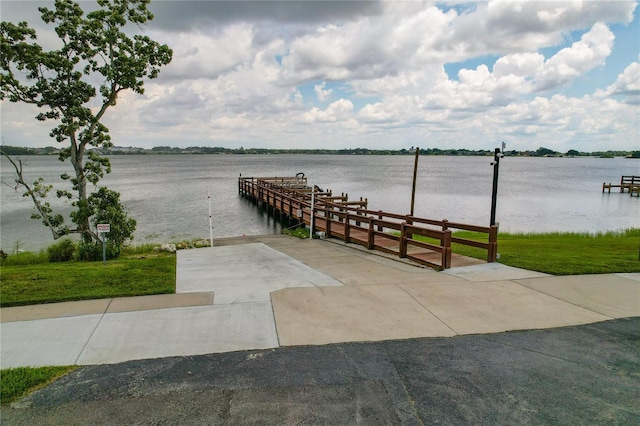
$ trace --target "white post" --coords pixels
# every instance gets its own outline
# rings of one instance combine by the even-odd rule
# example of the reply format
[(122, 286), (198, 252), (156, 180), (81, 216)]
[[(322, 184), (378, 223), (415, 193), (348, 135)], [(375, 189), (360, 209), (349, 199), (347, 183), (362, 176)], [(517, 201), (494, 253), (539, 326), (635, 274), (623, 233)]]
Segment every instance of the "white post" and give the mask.
[(315, 193), (315, 189), (316, 188), (312, 187), (311, 202), (311, 206), (310, 227), (310, 236), (311, 240), (313, 238), (314, 226), (314, 213)]
[(212, 248), (213, 246), (213, 233), (212, 218), (211, 199), (210, 191), (208, 191), (208, 195), (209, 213), (209, 217), (210, 237), (210, 244)]
[(101, 232), (100, 234), (102, 238), (103, 248), (103, 265), (106, 265), (106, 234), (105, 232)]

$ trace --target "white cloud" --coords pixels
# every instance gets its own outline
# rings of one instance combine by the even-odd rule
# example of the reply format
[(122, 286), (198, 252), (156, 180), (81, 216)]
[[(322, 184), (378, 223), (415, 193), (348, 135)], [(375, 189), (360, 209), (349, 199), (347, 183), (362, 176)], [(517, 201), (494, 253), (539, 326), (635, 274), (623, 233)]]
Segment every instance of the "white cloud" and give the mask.
[[(527, 149), (529, 144), (565, 146), (583, 144), (579, 149), (602, 149), (603, 144), (628, 149), (637, 144), (640, 69), (637, 52), (612, 54), (616, 48), (619, 23), (639, 26), (633, 15), (638, 2), (558, 1), (497, 1), (453, 4), (426, 2), (189, 2), (151, 2), (158, 19), (150, 23), (145, 33), (174, 48), (174, 61), (160, 73), (160, 78), (146, 83), (144, 96), (125, 93), (105, 119), (116, 144), (151, 146), (159, 144), (292, 147), (349, 146), (400, 148), (424, 143), (433, 146), (484, 148), (507, 135), (511, 146)], [(3, 101), (2, 106), (2, 131), (7, 143), (42, 146), (55, 144), (48, 136), (51, 122), (39, 123), (32, 118), (37, 110)], [(3, 20), (23, 14), (33, 26), (38, 23), (23, 2), (2, 2)], [(451, 78), (445, 71), (446, 66), (470, 63)], [(591, 87), (579, 95), (571, 95), (569, 89), (582, 84)], [(609, 73), (610, 62), (622, 60), (627, 60)], [(594, 69), (607, 80), (591, 81)]]
[(542, 71), (536, 79), (538, 83), (537, 90), (543, 90), (553, 88), (566, 83), (585, 73), (587, 71), (597, 66), (603, 65), (606, 58), (611, 52), (614, 36), (607, 26), (601, 23), (596, 23), (591, 30), (583, 35), (580, 41), (573, 43), (570, 47), (562, 49), (545, 63)]
[(316, 93), (317, 97), (321, 102), (325, 102), (331, 95), (333, 93), (333, 89), (329, 89), (325, 90), (324, 88), (326, 84), (326, 82), (322, 82), (322, 83), (318, 85), (314, 85), (314, 92)]
[(353, 109), (353, 105), (351, 101), (342, 98), (332, 103), (324, 110), (317, 108), (313, 108), (305, 113), (302, 116), (304, 122), (330, 122), (345, 121), (351, 118), (351, 113)]
[(255, 53), (252, 45), (253, 35), (252, 26), (245, 24), (237, 24), (224, 28), (220, 34), (209, 34), (201, 32), (173, 34), (170, 40), (164, 40), (174, 49), (174, 57), (172, 61), (163, 72), (163, 78), (182, 78), (187, 77), (192, 79), (203, 78), (214, 78), (222, 73), (251, 60)]
[(617, 78), (614, 84), (610, 85), (605, 89), (596, 91), (596, 97), (612, 97), (610, 96), (622, 97), (626, 103), (640, 105), (640, 63), (634, 62), (629, 65)]
[(511, 75), (522, 76), (524, 77), (538, 75), (541, 71), (544, 65), (544, 57), (542, 54), (535, 52), (525, 52), (523, 53), (517, 53), (504, 56), (497, 60), (493, 68), (493, 73), (497, 78), (504, 76)]

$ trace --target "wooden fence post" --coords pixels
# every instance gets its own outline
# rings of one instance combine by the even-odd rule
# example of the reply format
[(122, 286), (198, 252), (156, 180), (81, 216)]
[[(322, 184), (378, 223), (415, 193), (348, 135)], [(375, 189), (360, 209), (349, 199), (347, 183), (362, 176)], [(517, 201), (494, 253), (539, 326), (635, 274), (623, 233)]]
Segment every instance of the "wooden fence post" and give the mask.
[(374, 249), (374, 239), (375, 237), (373, 223), (373, 219), (370, 215), (368, 218), (368, 243), (367, 248), (370, 250)]
[(349, 213), (345, 211), (344, 222), (344, 242), (348, 244), (350, 237), (350, 226)]
[[(413, 225), (413, 216), (409, 215), (406, 215), (405, 219), (407, 224), (409, 225)], [(407, 238), (412, 239), (413, 237), (413, 235), (408, 233)]]
[(407, 225), (404, 221), (401, 225), (401, 234), (400, 238), (399, 257), (401, 258), (406, 258), (407, 254), (407, 236), (406, 225)]
[(496, 262), (497, 258), (498, 248), (497, 249), (498, 241), (498, 225), (494, 225), (490, 227), (489, 238), (489, 246), (488, 253), (487, 262)]
[[(442, 226), (441, 230), (444, 232), (446, 232), (448, 229), (448, 220), (446, 219), (441, 220)], [(440, 243), (442, 247), (443, 243), (443, 241), (441, 238), (441, 242)]]
[(447, 269), (451, 267), (451, 231), (449, 230), (444, 231), (442, 247), (443, 247), (441, 264), (443, 269)]

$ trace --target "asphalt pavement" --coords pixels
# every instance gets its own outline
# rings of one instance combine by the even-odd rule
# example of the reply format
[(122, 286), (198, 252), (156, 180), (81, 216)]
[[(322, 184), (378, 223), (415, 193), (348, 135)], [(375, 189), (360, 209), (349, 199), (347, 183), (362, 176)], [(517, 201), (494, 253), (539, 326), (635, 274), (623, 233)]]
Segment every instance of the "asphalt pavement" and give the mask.
[(541, 425), (574, 425), (579, 424), (634, 425), (640, 417), (640, 318), (628, 318), (572, 327), (439, 338), (425, 338), (376, 342), (304, 346), (133, 361), (109, 365), (85, 366), (1, 411), (3, 425), (63, 424), (68, 425), (129, 425), (146, 424), (219, 425), (255, 424), (272, 425), (322, 424), (327, 425), (396, 425), (457, 424), (498, 425), (530, 424)]

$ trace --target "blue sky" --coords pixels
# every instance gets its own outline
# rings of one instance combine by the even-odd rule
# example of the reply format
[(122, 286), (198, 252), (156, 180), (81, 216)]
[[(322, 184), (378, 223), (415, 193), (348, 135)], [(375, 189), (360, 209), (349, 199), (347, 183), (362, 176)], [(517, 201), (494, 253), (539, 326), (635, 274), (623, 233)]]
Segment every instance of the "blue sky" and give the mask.
[[(144, 28), (144, 33), (174, 49), (174, 59), (155, 80), (147, 82), (144, 96), (126, 92), (104, 120), (116, 145), (150, 147), (160, 145), (283, 148), (352, 147), (398, 149), (414, 146), (449, 148), (491, 149), (505, 139), (510, 148), (524, 150), (543, 146), (563, 152), (569, 150), (640, 149), (640, 63), (638, 2), (526, 2), (375, 2), (297, 2), (152, 1), (150, 8), (157, 18)], [(7, 144), (29, 146), (56, 145), (47, 134), (52, 122), (36, 122), (34, 108), (2, 101), (2, 136)], [(48, 43), (52, 30), (39, 22), (37, 6), (50, 2), (1, 1), (2, 20), (27, 20)], [(82, 8), (95, 8), (95, 3), (82, 1)]]

